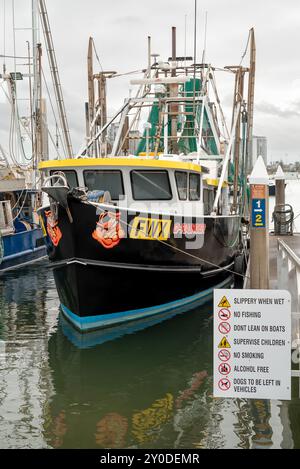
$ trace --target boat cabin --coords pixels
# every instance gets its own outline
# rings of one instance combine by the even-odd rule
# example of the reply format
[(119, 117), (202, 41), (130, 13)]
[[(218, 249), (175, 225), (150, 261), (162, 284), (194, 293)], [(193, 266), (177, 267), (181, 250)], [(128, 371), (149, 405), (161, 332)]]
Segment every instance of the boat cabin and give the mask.
[(200, 216), (210, 214), (213, 204), (218, 181), (205, 178), (208, 169), (198, 164), (170, 159), (145, 159), (144, 158), (94, 158), (55, 160), (40, 163), (39, 168), (46, 177), (58, 174), (64, 175), (70, 188), (85, 188), (86, 192), (103, 191), (109, 191), (112, 203), (121, 207), (133, 210), (144, 210), (155, 212), (173, 214), (186, 214), (190, 209), (192, 214), (196, 213)]

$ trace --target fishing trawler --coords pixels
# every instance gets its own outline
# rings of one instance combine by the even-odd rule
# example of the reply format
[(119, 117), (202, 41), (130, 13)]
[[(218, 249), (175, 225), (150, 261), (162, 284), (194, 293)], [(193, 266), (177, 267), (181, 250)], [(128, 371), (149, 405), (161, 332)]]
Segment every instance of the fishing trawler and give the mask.
[(46, 250), (43, 233), (39, 223), (38, 216), (35, 210), (38, 196), (38, 191), (27, 187), (26, 180), (26, 172), (16, 174), (10, 166), (5, 166), (0, 164), (0, 274), (9, 270), (26, 265), (46, 257)]
[[(53, 138), (47, 124), (46, 102), (42, 92), (42, 84), (45, 85), (56, 122), (60, 121), (60, 127), (56, 123), (57, 142), (54, 146), (57, 155), (60, 141), (63, 149), (72, 157), (73, 153), (72, 148), (53, 41), (45, 0), (32, 0), (31, 5), (32, 27), (25, 30), (32, 29), (32, 41), (27, 41), (26, 52), (24, 56), (16, 55), (16, 27), (12, 32), (14, 43), (14, 55), (0, 55), (3, 61), (0, 88), (10, 109), (7, 115), (10, 119), (8, 126), (7, 151), (0, 144), (0, 273), (28, 264), (47, 256), (44, 236), (37, 212), (37, 208), (41, 201), (40, 180), (37, 173), (37, 162), (49, 159), (49, 141), (53, 142)], [(38, 32), (40, 25), (44, 35), (58, 111), (58, 118), (52, 102), (46, 75), (42, 71), (42, 46)], [(4, 6), (3, 19), (5, 25), (10, 13), (14, 20), (18, 12), (13, 1), (10, 12)], [(26, 63), (16, 63), (21, 56)], [(20, 21), (25, 16), (20, 13)]]
[[(175, 27), (173, 30), (173, 44), (172, 57), (166, 62), (158, 62), (156, 53), (152, 64), (150, 52), (148, 66), (142, 79), (132, 80), (131, 85), (139, 87), (135, 97), (129, 97), (114, 117), (108, 120), (106, 114), (106, 80), (116, 75), (103, 72), (95, 76), (91, 70), (91, 58), (89, 54), (89, 99), (87, 117), (90, 139), (75, 159), (42, 162), (39, 166), (43, 179), (44, 202), (40, 212), (47, 235), (47, 247), (63, 312), (66, 318), (80, 331), (88, 331), (161, 316), (169, 317), (177, 310), (186, 311), (210, 299), (214, 288), (220, 288), (232, 283), (232, 275), (238, 269), (236, 260), (244, 253), (242, 230), (242, 204), (243, 188), (235, 186), (233, 200), (229, 194), (229, 162), (234, 141), (236, 150), (241, 148), (236, 129), (241, 117), (241, 97), (236, 88), (237, 99), (233, 115), (232, 131), (223, 138), (226, 126), (221, 130), (218, 124), (218, 116), (224, 119), (217, 92), (213, 67), (207, 64), (192, 63), (192, 57), (176, 57)], [(98, 80), (100, 94), (95, 110), (94, 79)], [(148, 113), (143, 134), (139, 135), (142, 115)], [(213, 90), (215, 102), (209, 97), (209, 90)], [(109, 141), (109, 127), (114, 140)]]

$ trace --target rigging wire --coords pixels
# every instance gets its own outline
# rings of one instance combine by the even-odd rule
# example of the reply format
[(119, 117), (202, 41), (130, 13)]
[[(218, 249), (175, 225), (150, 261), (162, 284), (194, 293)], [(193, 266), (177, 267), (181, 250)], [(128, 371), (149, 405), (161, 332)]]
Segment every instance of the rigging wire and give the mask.
[(249, 45), (251, 35), (250, 31), (252, 30), (249, 30), (248, 37), (245, 49), (243, 54), (242, 55), (241, 60), (239, 64), (239, 68), (241, 66), (244, 59), (247, 53)]
[(17, 214), (13, 219), (12, 221), (14, 221), (18, 218), (24, 207), (27, 197), (29, 191), (27, 189), (26, 191), (22, 205), (19, 210)]
[(98, 62), (100, 66), (101, 70), (101, 72), (103, 72), (103, 68), (101, 63), (97, 52), (96, 47), (94, 40), (94, 38), (92, 38), (92, 42), (95, 55)]
[[(50, 91), (47, 82), (44, 72), (43, 68), (41, 68), (43, 81), (46, 88), (47, 93), (49, 100), (51, 108), (55, 122), (59, 140), (63, 149), (64, 149), (65, 155), (67, 155), (66, 149), (65, 149), (63, 140), (61, 135), (60, 128), (58, 124), (58, 120), (57, 120), (53, 103), (50, 93)], [(58, 152), (58, 150), (56, 147), (56, 151)]]
[(18, 56), (12, 55), (0, 54), (0, 57), (3, 58), (18, 59), (27, 60), (29, 58), (31, 61), (32, 59), (32, 57), (24, 56)]

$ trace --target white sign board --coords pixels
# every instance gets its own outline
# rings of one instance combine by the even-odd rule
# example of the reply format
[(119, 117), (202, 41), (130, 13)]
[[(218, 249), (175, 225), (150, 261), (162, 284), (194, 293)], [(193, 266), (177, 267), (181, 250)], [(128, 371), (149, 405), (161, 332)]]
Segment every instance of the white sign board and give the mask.
[(232, 397), (266, 399), (276, 399), (291, 400), (291, 298), (288, 291), (274, 290), (252, 290), (214, 289), (214, 397)]

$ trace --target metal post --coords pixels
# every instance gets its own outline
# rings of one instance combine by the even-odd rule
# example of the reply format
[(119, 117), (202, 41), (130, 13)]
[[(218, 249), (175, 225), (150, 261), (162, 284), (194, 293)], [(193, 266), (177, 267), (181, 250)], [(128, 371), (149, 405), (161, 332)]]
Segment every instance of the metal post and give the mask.
[(275, 188), (276, 202), (276, 206), (285, 204), (285, 177), (282, 169), (280, 165), (279, 164), (275, 177)]
[(269, 289), (269, 221), (268, 210), (269, 202), (268, 183), (269, 179), (263, 158), (259, 155), (250, 177), (250, 196), (251, 216), (250, 239), (250, 288), (255, 289)]
[[(275, 205), (273, 219), (274, 217), (274, 229), (275, 235), (280, 235), (287, 234), (287, 227), (285, 223), (286, 219), (285, 212), (284, 214), (285, 208), (285, 177), (282, 169), (279, 164), (275, 177)], [(281, 215), (280, 212), (284, 212)]]

